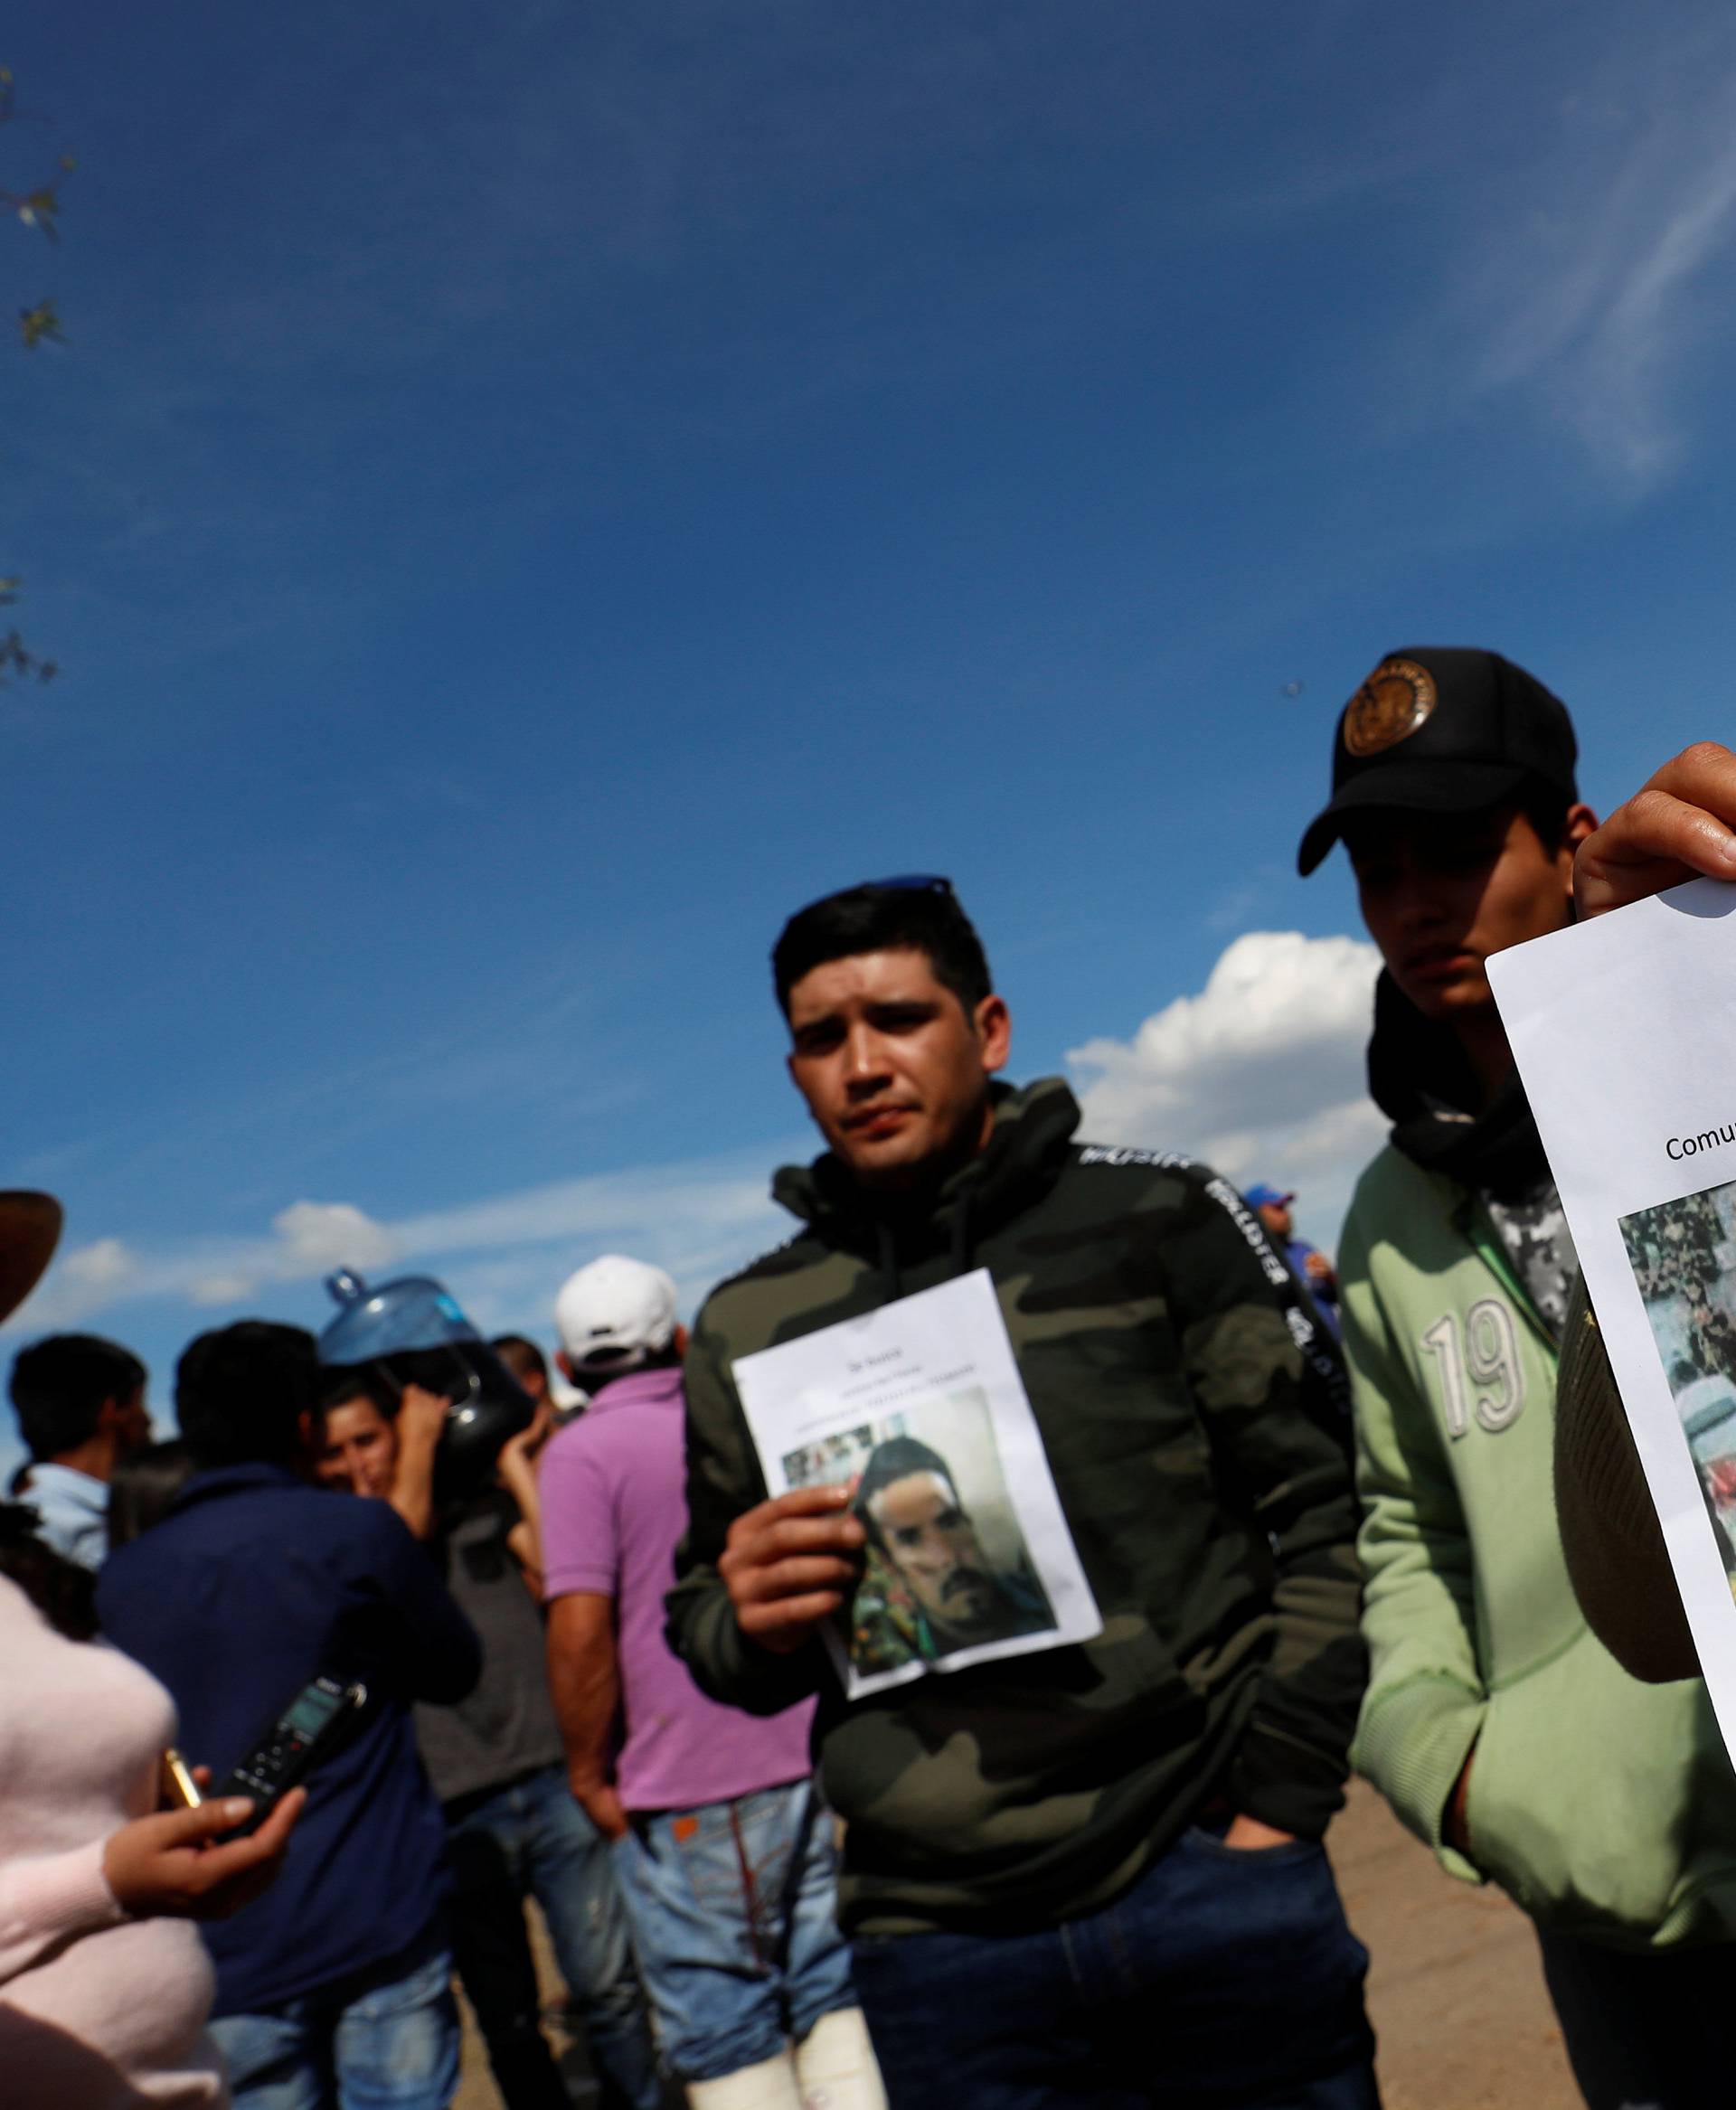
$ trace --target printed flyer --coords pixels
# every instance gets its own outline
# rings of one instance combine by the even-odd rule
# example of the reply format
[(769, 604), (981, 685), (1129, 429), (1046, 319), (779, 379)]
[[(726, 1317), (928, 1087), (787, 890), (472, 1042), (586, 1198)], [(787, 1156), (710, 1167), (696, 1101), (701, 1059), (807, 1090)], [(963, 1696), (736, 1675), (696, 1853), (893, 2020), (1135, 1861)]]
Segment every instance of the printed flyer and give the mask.
[(1736, 886), (1703, 880), (1495, 956), (1488, 964), (1492, 985), (1552, 1171), (1647, 1481), (1727, 1747), (1736, 1752)]
[(827, 1644), (852, 1700), (928, 1674), (1089, 1639), (1101, 1631), (1100, 1616), (1071, 1538), (988, 1271), (973, 1274), (733, 1363), (734, 1375), (771, 1494), (816, 1484), (847, 1484), (869, 1539), (861, 1584)]

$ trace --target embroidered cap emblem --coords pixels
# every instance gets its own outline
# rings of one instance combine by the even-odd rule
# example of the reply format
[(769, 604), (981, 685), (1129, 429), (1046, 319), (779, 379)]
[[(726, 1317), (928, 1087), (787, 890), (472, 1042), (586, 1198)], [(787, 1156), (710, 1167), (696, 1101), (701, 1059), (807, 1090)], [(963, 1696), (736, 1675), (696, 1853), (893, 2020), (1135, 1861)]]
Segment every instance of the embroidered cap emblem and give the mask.
[(1346, 709), (1343, 730), (1344, 747), (1353, 757), (1366, 758), (1384, 750), (1417, 731), (1435, 711), (1437, 688), (1428, 669), (1410, 660), (1392, 657), (1382, 662), (1355, 692)]

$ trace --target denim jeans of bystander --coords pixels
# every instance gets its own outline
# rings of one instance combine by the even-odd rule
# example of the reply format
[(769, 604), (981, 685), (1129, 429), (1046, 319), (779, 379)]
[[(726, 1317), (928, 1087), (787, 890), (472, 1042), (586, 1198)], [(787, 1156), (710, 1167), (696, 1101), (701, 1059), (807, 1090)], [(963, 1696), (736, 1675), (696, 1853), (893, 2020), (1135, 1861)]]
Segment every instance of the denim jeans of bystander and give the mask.
[(639, 1814), (614, 1851), (646, 1985), (657, 2014), (662, 2052), (675, 2074), (686, 2083), (706, 2081), (763, 2063), (806, 2037), (826, 2013), (857, 2006), (848, 1949), (835, 1920), (836, 1860), (831, 1817), (811, 1781), (807, 1779), (691, 1810)]
[(600, 2089), (600, 2110), (655, 2110), (661, 2100), (645, 1997), (635, 1968), (625, 1910), (605, 1840), (571, 1796), (562, 1767), (554, 1765), (448, 1810), (448, 1848), (454, 1878), (452, 1909), (454, 1960), (483, 2033), (495, 2080), (507, 2110), (564, 2110), (569, 2098), (542, 2030), (538, 1992), (524, 1918), (524, 1899), (534, 1895), (546, 1920), (556, 1963), (588, 2044)]
[(442, 1932), (430, 1931), (410, 1949), (372, 1969), (266, 2011), (215, 2018), (210, 2026), (226, 2065), (235, 2110), (448, 2110), (458, 2079), (460, 2032), (451, 1986), (451, 1962)]
[(855, 1976), (892, 2110), (1378, 2110), (1371, 2033), (1362, 2002), (1367, 1955), (1349, 1930), (1323, 1846), (1301, 1841), (1249, 1851), (1229, 1848), (1212, 1832), (1193, 1829), (1110, 1907), (1048, 1929), (1000, 1936), (939, 1933), (858, 1937)]

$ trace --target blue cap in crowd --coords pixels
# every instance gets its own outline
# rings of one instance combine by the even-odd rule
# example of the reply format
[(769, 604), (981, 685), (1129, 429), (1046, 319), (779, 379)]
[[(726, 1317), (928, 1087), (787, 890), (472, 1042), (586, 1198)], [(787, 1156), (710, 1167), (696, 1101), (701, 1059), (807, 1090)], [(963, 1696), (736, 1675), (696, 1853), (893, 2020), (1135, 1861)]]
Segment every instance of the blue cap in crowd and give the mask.
[(1244, 1200), (1254, 1208), (1270, 1205), (1287, 1206), (1296, 1198), (1293, 1192), (1280, 1190), (1268, 1183), (1261, 1182), (1244, 1191)]

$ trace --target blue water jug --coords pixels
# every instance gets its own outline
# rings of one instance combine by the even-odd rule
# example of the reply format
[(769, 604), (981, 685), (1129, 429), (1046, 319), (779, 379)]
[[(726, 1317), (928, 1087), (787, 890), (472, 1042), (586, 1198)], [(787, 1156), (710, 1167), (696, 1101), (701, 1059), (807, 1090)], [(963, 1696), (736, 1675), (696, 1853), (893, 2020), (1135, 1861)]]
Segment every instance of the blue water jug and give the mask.
[(341, 1268), (326, 1278), (326, 1287), (341, 1309), (318, 1338), (319, 1358), (324, 1365), (371, 1369), (384, 1375), (395, 1393), (412, 1382), (451, 1401), (436, 1458), (434, 1497), (441, 1504), (467, 1500), (487, 1484), (503, 1445), (532, 1424), (533, 1403), (440, 1283), (428, 1277), (409, 1276), (373, 1288), (354, 1271)]

